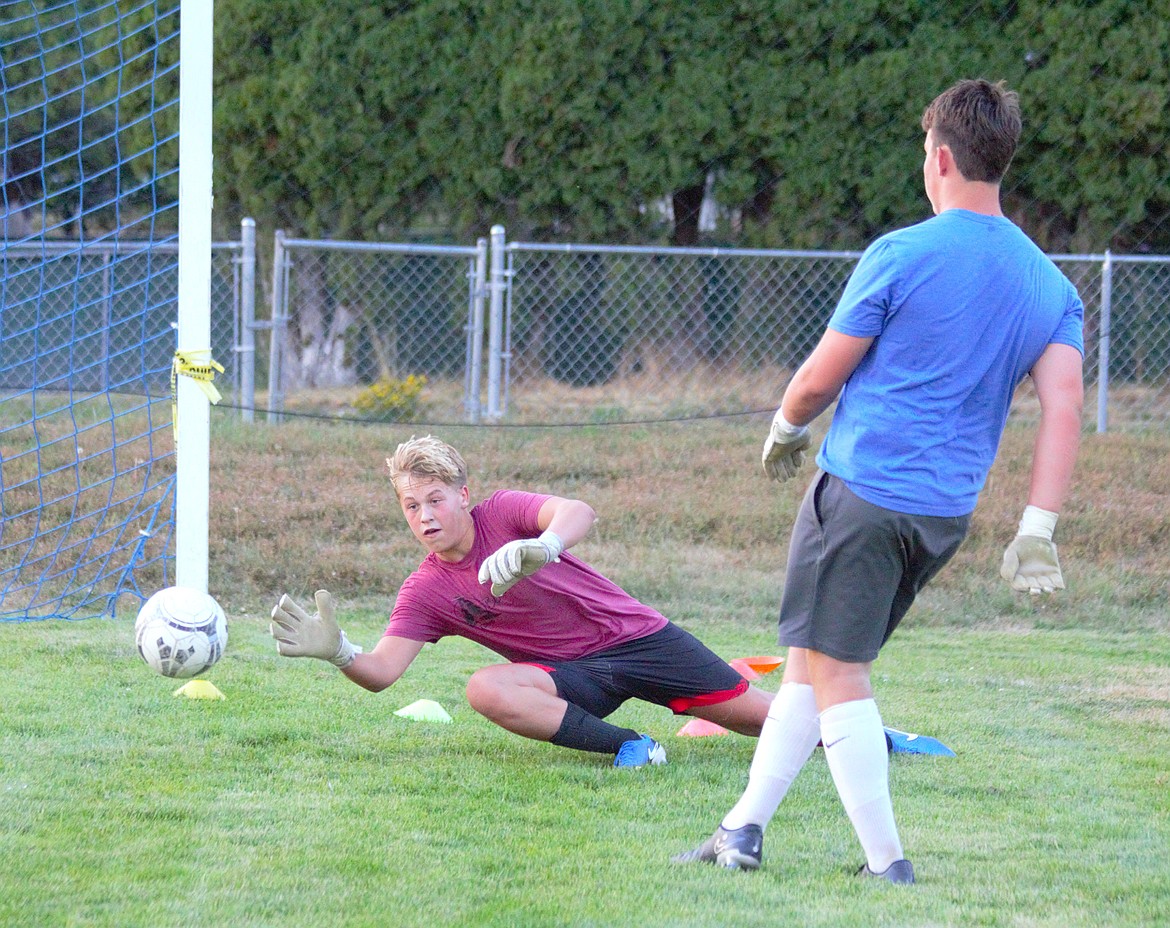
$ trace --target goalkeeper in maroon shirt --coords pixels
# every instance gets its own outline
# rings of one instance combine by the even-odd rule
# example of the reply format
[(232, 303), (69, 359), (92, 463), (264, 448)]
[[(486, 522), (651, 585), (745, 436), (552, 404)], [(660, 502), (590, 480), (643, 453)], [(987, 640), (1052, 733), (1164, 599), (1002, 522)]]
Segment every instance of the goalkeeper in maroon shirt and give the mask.
[(314, 657), (332, 662), (353, 682), (376, 693), (397, 681), (425, 645), (452, 634), (480, 643), (509, 661), (480, 669), (467, 681), (467, 701), (482, 716), (513, 733), (565, 747), (615, 756), (614, 767), (635, 767), (666, 762), (665, 749), (650, 736), (603, 721), (629, 698), (640, 699), (752, 736), (759, 735), (773, 695), (758, 689), (695, 638), (567, 551), (588, 534), (597, 516), (583, 501), (503, 489), (475, 506), (470, 504), (466, 465), (456, 449), (429, 435), (402, 443), (387, 463), (400, 506), (412, 531), (429, 553), (401, 587), (384, 636), (368, 654), (350, 643), (336, 622), (331, 594), (322, 590), (315, 595), (317, 613), (311, 616), (286, 594), (273, 610), (271, 629), (281, 655)]

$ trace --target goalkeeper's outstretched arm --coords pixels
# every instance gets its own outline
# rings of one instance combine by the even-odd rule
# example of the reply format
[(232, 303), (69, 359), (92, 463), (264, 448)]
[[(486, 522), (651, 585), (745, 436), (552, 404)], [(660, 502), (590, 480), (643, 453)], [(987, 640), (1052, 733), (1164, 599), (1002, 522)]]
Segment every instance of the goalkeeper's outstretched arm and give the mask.
[(341, 672), (353, 682), (372, 692), (379, 692), (389, 687), (399, 679), (422, 649), (423, 642), (392, 636), (384, 636), (370, 652), (358, 655), (350, 665)]
[(270, 632), (276, 640), (279, 654), (292, 657), (312, 657), (332, 663), (351, 681), (374, 693), (384, 690), (398, 680), (421, 650), (424, 643), (398, 637), (382, 637), (371, 653), (363, 653), (361, 648), (351, 644), (336, 622), (332, 597), (328, 591), (320, 590), (315, 595), (316, 613), (310, 616), (291, 596), (283, 595), (272, 612)]

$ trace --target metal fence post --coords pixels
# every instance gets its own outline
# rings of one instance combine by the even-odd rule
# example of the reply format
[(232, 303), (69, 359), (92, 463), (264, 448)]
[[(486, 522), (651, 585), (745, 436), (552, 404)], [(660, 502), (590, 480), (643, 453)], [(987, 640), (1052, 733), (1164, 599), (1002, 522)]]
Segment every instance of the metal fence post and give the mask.
[(504, 273), (505, 292), (502, 321), (503, 341), (501, 353), (502, 364), (501, 411), (505, 415), (509, 407), (512, 353), (514, 288), (513, 287), (515, 260), (514, 254), (506, 253)]
[(488, 241), (480, 237), (477, 241), (473, 275), (471, 310), (469, 322), (469, 335), (468, 370), (465, 389), (465, 405), (469, 423), (476, 424), (480, 423), (482, 411), (481, 396), (485, 310), (487, 285)]
[(108, 253), (102, 257), (102, 285), (104, 297), (103, 302), (105, 317), (101, 337), (101, 358), (102, 362), (101, 375), (101, 384), (103, 389), (109, 390), (111, 381), (110, 374), (110, 366), (111, 358), (110, 333), (113, 329), (114, 317), (114, 296), (111, 263), (117, 252), (112, 254)]
[(242, 251), (241, 258), (240, 331), (240, 343), (237, 347), (240, 376), (240, 400), (242, 421), (249, 423), (254, 422), (255, 386), (255, 285), (256, 263), (256, 224), (254, 219), (246, 216), (241, 222), (241, 235)]
[(1100, 317), (1100, 332), (1098, 350), (1097, 423), (1097, 433), (1106, 433), (1108, 418), (1109, 367), (1110, 359), (1112, 278), (1112, 253), (1106, 248), (1102, 271)]
[(267, 408), (269, 422), (279, 422), (284, 403), (282, 365), (288, 318), (286, 302), (287, 262), (284, 230), (276, 230), (274, 238), (270, 352), (268, 401)]
[(490, 293), (489, 347), (488, 368), (487, 415), (489, 419), (498, 420), (503, 414), (500, 400), (501, 392), (501, 380), (503, 332), (503, 306), (506, 281), (504, 268), (505, 230), (502, 225), (494, 225), (490, 231), (491, 241), (490, 264), (491, 270), (489, 287)]

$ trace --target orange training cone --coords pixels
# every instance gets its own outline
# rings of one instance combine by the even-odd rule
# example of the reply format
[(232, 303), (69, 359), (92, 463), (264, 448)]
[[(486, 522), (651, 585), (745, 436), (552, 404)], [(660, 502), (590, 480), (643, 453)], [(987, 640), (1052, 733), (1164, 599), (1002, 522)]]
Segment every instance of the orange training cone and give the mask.
[(698, 718), (694, 718), (687, 723), (677, 732), (677, 736), (690, 737), (700, 737), (729, 734), (729, 730), (712, 722)]
[(748, 681), (758, 679), (760, 675), (744, 658), (736, 658), (728, 661), (728, 665), (738, 672)]
[[(750, 668), (759, 675), (767, 674), (777, 669), (784, 661), (784, 657), (772, 656), (751, 656), (738, 659), (736, 660)], [(731, 661), (730, 664), (737, 669), (736, 661)]]

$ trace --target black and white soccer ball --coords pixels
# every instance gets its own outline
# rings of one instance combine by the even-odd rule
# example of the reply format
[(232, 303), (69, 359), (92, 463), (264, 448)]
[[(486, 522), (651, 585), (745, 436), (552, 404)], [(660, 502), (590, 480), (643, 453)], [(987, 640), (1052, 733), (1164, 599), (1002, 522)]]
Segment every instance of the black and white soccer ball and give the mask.
[(220, 658), (227, 644), (228, 633), (226, 615), (212, 596), (194, 589), (174, 586), (158, 591), (143, 604), (135, 622), (135, 638), (138, 651), (145, 662), (162, 676), (178, 678), (193, 677), (210, 669)]

